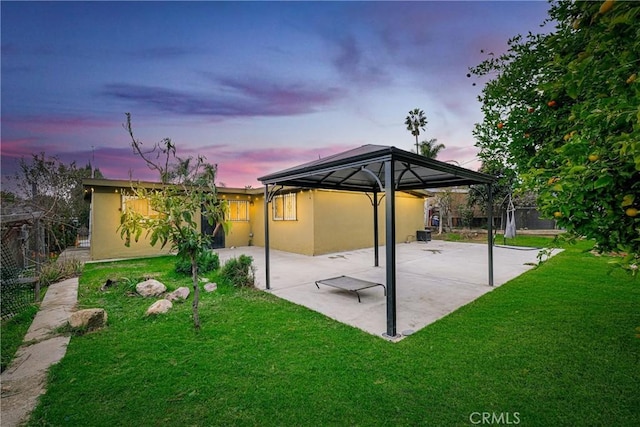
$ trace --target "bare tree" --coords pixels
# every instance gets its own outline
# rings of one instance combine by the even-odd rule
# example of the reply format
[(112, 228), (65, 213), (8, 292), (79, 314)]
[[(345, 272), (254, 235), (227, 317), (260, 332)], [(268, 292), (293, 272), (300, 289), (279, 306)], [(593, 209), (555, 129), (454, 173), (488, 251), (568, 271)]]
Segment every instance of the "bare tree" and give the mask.
[(228, 205), (218, 199), (215, 182), (217, 166), (206, 162), (205, 156), (181, 158), (176, 155), (176, 145), (167, 137), (147, 150), (143, 150), (143, 143), (136, 139), (133, 132), (130, 113), (126, 113), (126, 122), (124, 126), (130, 137), (134, 154), (143, 159), (147, 166), (158, 173), (161, 185), (151, 189), (142, 187), (131, 179), (131, 190), (133, 195), (141, 199), (147, 199), (155, 215), (146, 216), (132, 209), (123, 209), (119, 230), (126, 246), (130, 246), (132, 237), (137, 242), (144, 231), (150, 238), (150, 244), (154, 246), (159, 242), (164, 246), (169, 243), (179, 256), (190, 260), (191, 265), (194, 296), (192, 307), (194, 327), (199, 330), (200, 324), (198, 309), (199, 299), (198, 266), (197, 261), (200, 254), (206, 250), (211, 237), (200, 232), (196, 219), (199, 214), (215, 227), (214, 235), (222, 225), (226, 232), (228, 227), (224, 220), (224, 214)]
[(452, 193), (450, 188), (447, 188), (436, 196), (436, 202), (439, 208), (440, 218), (438, 229), (438, 234), (442, 234), (445, 220), (447, 221), (447, 226), (450, 231), (452, 228), (452, 220), (451, 216), (452, 212)]

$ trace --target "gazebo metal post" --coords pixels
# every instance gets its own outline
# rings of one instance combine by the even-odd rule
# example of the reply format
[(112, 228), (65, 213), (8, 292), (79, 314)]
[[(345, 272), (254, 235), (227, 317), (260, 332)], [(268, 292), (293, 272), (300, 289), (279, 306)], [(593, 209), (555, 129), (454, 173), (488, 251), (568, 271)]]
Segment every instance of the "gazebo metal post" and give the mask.
[(265, 265), (266, 285), (266, 289), (270, 289), (270, 265), (269, 248), (270, 244), (269, 239), (269, 212), (268, 208), (269, 200), (269, 185), (265, 183), (264, 192), (264, 219), (265, 241)]
[(395, 230), (395, 169), (393, 160), (387, 160), (385, 163), (385, 195), (386, 199), (385, 230), (386, 262), (387, 310), (387, 327), (386, 336), (391, 337), (396, 337), (396, 263)]
[(378, 192), (374, 188), (373, 195), (373, 204), (372, 202), (373, 207), (374, 237), (374, 266), (377, 267), (379, 266), (379, 249), (378, 220)]
[(492, 185), (487, 183), (487, 192), (488, 196), (487, 198), (488, 230), (488, 274), (489, 286), (494, 286), (493, 255), (493, 202)]

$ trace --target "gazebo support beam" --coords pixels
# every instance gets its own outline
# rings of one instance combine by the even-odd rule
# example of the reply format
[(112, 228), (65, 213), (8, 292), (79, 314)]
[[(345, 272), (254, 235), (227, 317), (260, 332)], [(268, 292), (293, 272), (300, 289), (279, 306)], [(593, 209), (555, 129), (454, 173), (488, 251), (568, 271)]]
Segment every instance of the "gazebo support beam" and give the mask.
[(379, 223), (378, 216), (378, 193), (375, 189), (373, 192), (373, 215), (374, 237), (374, 266), (377, 267), (379, 266), (379, 244), (378, 221)]
[(264, 192), (264, 219), (265, 241), (265, 265), (266, 285), (266, 289), (270, 289), (270, 257), (269, 248), (270, 244), (269, 239), (269, 211), (268, 207), (270, 195), (269, 192), (269, 185), (265, 183)]
[(387, 329), (384, 335), (388, 338), (392, 338), (396, 337), (396, 325), (397, 321), (396, 300), (396, 262), (395, 229), (395, 173), (394, 162), (388, 159), (385, 163), (385, 195), (386, 199), (385, 208), (385, 227), (386, 267), (387, 305)]
[(488, 276), (489, 286), (494, 286), (494, 275), (493, 248), (493, 203), (492, 184), (487, 184), (487, 204), (488, 226)]

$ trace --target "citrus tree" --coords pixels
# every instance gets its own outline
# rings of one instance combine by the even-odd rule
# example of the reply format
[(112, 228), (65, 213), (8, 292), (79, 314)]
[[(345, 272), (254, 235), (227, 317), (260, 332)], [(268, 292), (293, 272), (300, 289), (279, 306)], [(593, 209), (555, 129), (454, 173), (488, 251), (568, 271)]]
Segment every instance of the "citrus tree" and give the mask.
[(556, 219), (559, 226), (575, 234), (595, 239), (599, 250), (626, 253), (622, 266), (637, 272), (640, 250), (640, 83), (636, 78), (640, 70), (640, 3), (607, 0), (603, 2), (558, 1), (551, 4), (546, 24), (556, 26), (549, 33), (517, 36), (510, 40), (508, 52), (500, 56), (491, 56), (470, 71), (480, 78), (489, 78), (480, 97), (485, 121), (476, 125), (474, 132), (483, 162), (500, 164), (513, 170), (521, 187), (538, 193), (538, 206), (542, 214)]
[(227, 231), (227, 225), (224, 221), (226, 205), (223, 201), (218, 200), (215, 182), (216, 172), (216, 165), (208, 164), (204, 156), (181, 158), (176, 155), (176, 147), (170, 139), (166, 138), (149, 149), (144, 151), (142, 142), (134, 137), (131, 120), (131, 115), (127, 113), (125, 127), (131, 139), (131, 143), (134, 153), (143, 159), (149, 168), (158, 173), (160, 181), (154, 188), (146, 188), (131, 179), (131, 191), (138, 199), (146, 199), (155, 214), (146, 216), (133, 209), (123, 209), (119, 230), (126, 246), (131, 244), (132, 239), (137, 242), (144, 232), (149, 238), (152, 247), (159, 243), (163, 247), (169, 244), (178, 256), (190, 260), (193, 286), (193, 319), (195, 328), (200, 329), (199, 308), (198, 257), (206, 250), (212, 236), (203, 234), (198, 227), (197, 217), (202, 215), (211, 225), (215, 225), (214, 236), (221, 226)]

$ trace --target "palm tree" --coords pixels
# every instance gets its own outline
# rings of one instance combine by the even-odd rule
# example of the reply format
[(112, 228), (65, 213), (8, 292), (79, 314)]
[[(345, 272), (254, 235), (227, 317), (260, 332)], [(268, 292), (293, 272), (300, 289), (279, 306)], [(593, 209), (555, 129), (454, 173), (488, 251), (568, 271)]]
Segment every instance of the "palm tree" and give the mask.
[(419, 153), (423, 156), (428, 158), (435, 159), (441, 150), (445, 148), (445, 144), (437, 143), (437, 138), (433, 138), (429, 140), (423, 140), (419, 145)]
[(416, 153), (419, 153), (419, 148), (418, 137), (421, 130), (424, 131), (427, 123), (427, 120), (424, 114), (424, 111), (418, 108), (415, 108), (408, 113), (410, 114), (406, 117), (405, 124), (407, 126), (407, 130), (415, 137), (416, 141)]

